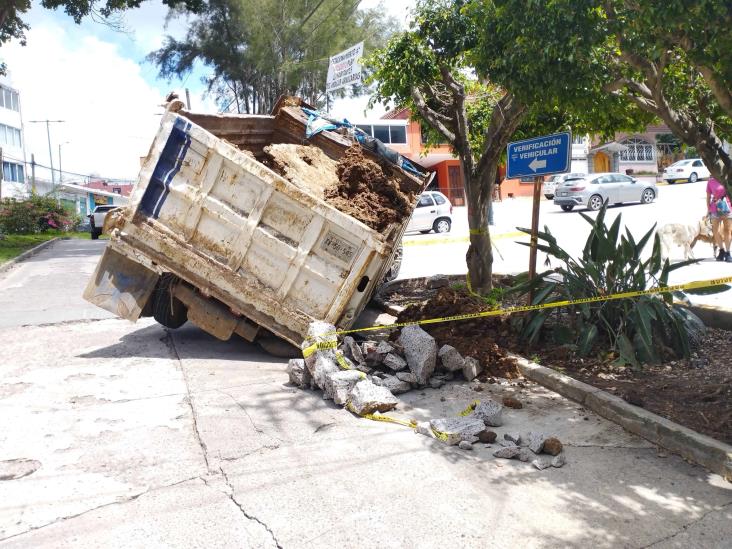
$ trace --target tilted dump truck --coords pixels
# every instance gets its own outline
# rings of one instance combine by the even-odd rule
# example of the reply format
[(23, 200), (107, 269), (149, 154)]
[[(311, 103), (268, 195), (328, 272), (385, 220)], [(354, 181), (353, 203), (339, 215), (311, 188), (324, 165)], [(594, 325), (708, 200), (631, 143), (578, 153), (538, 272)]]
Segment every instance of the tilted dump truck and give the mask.
[[(104, 230), (111, 238), (83, 296), (87, 300), (131, 322), (148, 315), (171, 329), (189, 321), (221, 340), (227, 340), (235, 333), (250, 341), (271, 333), (299, 347), (312, 320), (323, 320), (343, 329), (349, 328), (389, 270), (418, 197), (430, 180), (407, 163), (387, 161), (381, 144), (359, 145), (351, 127), (337, 127), (319, 118), (296, 98), (281, 98), (271, 115), (215, 115), (186, 112), (177, 99), (168, 104), (127, 206), (108, 214)], [(325, 122), (326, 129), (306, 139), (306, 132)]]

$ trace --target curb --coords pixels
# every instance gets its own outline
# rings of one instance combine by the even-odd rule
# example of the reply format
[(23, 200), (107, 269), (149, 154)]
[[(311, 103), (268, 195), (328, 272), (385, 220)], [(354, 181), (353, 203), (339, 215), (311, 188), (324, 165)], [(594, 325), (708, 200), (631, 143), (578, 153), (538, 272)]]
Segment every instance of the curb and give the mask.
[(732, 331), (732, 309), (706, 305), (692, 305), (687, 308), (693, 313), (701, 319), (705, 326)]
[(0, 265), (0, 273), (3, 273), (11, 269), (12, 267), (46, 248), (56, 241), (64, 239), (64, 237), (57, 237), (41, 243), (23, 252), (14, 258)]
[(732, 446), (692, 430), (651, 412), (630, 404), (618, 397), (549, 368), (535, 364), (517, 355), (512, 355), (516, 360), (520, 371), (525, 377), (550, 389), (578, 403), (629, 431), (688, 460), (698, 464), (732, 482)]

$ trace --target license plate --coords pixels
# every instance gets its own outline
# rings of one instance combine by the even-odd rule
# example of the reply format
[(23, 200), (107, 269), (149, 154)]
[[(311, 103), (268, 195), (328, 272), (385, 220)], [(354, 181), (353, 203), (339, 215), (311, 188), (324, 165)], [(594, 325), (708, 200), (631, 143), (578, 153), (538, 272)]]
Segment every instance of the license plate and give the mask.
[(557, 193), (559, 197), (560, 196), (568, 196), (569, 193), (565, 191), (561, 191)]

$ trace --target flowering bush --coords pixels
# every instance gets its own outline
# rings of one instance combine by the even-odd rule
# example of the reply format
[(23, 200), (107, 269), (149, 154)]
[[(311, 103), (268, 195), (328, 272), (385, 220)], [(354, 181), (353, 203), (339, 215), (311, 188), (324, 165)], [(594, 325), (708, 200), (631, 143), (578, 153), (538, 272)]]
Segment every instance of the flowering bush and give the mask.
[(0, 232), (8, 234), (29, 233), (40, 233), (52, 230), (72, 230), (79, 221), (78, 216), (71, 214), (52, 197), (34, 195), (25, 200), (5, 199), (0, 202)]

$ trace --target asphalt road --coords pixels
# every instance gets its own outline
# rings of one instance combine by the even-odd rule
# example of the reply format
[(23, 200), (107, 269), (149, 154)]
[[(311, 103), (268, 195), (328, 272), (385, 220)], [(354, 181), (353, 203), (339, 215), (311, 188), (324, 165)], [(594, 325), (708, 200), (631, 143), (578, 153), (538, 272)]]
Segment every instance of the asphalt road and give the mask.
[[(670, 456), (565, 399), (536, 385), (486, 384), (481, 394), (462, 382), (403, 395), (399, 413), (421, 419), (455, 415), (476, 397), (516, 395), (526, 404), (522, 410), (507, 410), (505, 425), (498, 432), (541, 430), (563, 440), (568, 463), (562, 468), (539, 471), (527, 463), (496, 459), (480, 444), (472, 453), (446, 446), (401, 427), (359, 419), (323, 400), (320, 394), (289, 387), (282, 360), (271, 358), (242, 340), (217, 341), (189, 324), (173, 333), (146, 319), (135, 324), (116, 319), (97, 318), (78, 297), (102, 244), (89, 241), (60, 242), (0, 278), (2, 361), (0, 368), (0, 403), (3, 421), (0, 442), (0, 547), (450, 547), (728, 547), (732, 534), (732, 484), (674, 456)], [(11, 472), (29, 475), (6, 481)], [(48, 312), (52, 304), (65, 312)]]
[[(454, 219), (452, 232), (443, 235), (411, 233), (404, 238), (404, 255), (400, 278), (408, 278), (441, 274), (465, 274), (467, 270), (465, 259), (468, 247), (467, 208), (454, 208)], [(628, 228), (637, 240), (656, 223), (658, 228), (668, 223), (697, 223), (705, 214), (705, 180), (692, 184), (663, 185), (659, 187), (659, 198), (649, 205), (631, 204), (609, 207), (605, 222), (612, 223), (618, 215), (622, 215), (622, 226)], [(494, 272), (508, 274), (528, 271), (529, 248), (516, 242), (528, 242), (529, 238), (517, 232), (517, 227), (531, 227), (531, 200), (526, 198), (508, 199), (496, 204), (494, 212), (496, 225), (491, 228), (491, 234), (496, 236), (494, 247)], [(589, 232), (589, 225), (578, 212), (582, 211), (594, 218), (597, 214), (584, 210), (564, 212), (551, 201), (542, 198), (540, 213), (540, 228), (548, 227), (560, 245), (576, 257), (580, 255)], [(732, 276), (732, 264), (714, 261), (712, 245), (699, 241), (693, 251), (702, 262), (673, 271), (668, 282), (672, 284)], [(692, 296), (690, 301), (732, 308), (732, 290), (724, 293), (708, 296)], [(671, 250), (671, 262), (683, 260), (681, 247)], [(537, 262), (538, 269), (546, 268), (546, 254), (539, 252)], [(646, 252), (652, 251), (649, 243)]]

